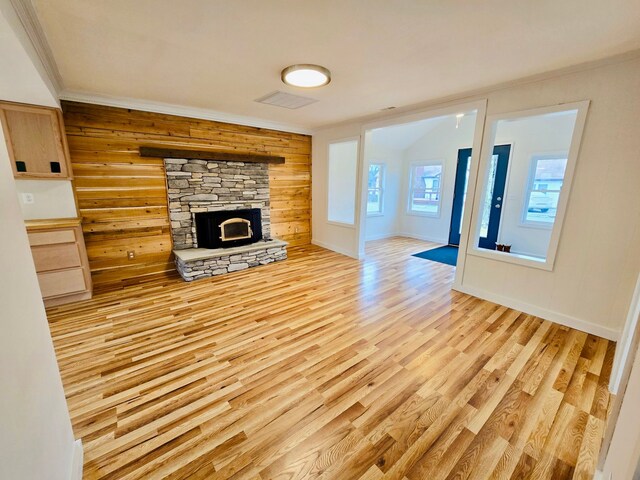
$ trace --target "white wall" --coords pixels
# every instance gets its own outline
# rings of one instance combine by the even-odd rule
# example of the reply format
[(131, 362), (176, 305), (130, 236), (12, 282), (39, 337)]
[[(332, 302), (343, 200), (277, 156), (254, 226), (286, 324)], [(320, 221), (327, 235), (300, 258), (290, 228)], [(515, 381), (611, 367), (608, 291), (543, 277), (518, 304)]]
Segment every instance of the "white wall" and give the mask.
[[(347, 226), (329, 222), (327, 213), (328, 199), (327, 193), (328, 179), (328, 145), (332, 142), (360, 136), (360, 129), (358, 125), (347, 125), (349, 126), (325, 129), (313, 136), (312, 149), (312, 204), (312, 243), (355, 258), (359, 258), (357, 226)], [(359, 209), (360, 203), (356, 197), (356, 224), (360, 221)], [(356, 185), (361, 181), (358, 174)], [(357, 167), (360, 169), (360, 159)]]
[[(38, 219), (67, 218), (73, 218), (77, 217), (75, 202), (71, 181), (59, 180), (16, 180), (15, 184), (22, 213), (25, 220)], [(35, 201), (31, 204), (26, 203), (22, 193), (31, 193)]]
[[(81, 477), (81, 450), (75, 442), (49, 329), (25, 228), (16, 193), (16, 188), (4, 138), (0, 132), (0, 266), (0, 423), (0, 478), (21, 480), (40, 479), (62, 480)], [(20, 24), (8, 0), (0, 0), (0, 65), (8, 67), (0, 69), (0, 99), (56, 106), (56, 100), (49, 88), (49, 82), (43, 80), (17, 35)]]
[(497, 243), (512, 244), (512, 252), (544, 258), (550, 241), (552, 223), (549, 228), (526, 225), (522, 223), (532, 155), (539, 154), (568, 153), (575, 123), (576, 115), (548, 115), (543, 117), (528, 118), (518, 121), (500, 122), (496, 134), (495, 145), (511, 144), (511, 150), (507, 182), (500, 221), (500, 229)]
[(0, 413), (0, 479), (67, 479), (71, 477), (74, 439), (59, 372), (25, 228), (15, 191), (14, 181), (4, 140), (0, 132), (0, 198), (2, 227), (0, 232), (0, 303), (2, 307), (0, 315), (1, 334), (0, 339)]
[[(640, 267), (640, 138), (637, 131), (637, 118), (640, 111), (640, 97), (634, 93), (640, 91), (640, 58), (618, 59), (582, 70), (497, 88), (480, 95), (462, 96), (459, 103), (487, 98), (487, 114), (497, 114), (584, 100), (591, 101), (553, 272), (471, 255), (463, 255), (464, 271), (458, 271), (456, 288), (562, 323), (611, 338), (617, 338), (624, 322)], [(324, 129), (313, 136), (314, 173), (313, 192), (314, 239), (327, 239), (326, 245), (336, 241), (344, 251), (357, 251), (358, 239), (355, 234), (339, 234), (323, 221), (322, 203), (326, 201), (322, 175), (315, 175), (326, 167), (325, 141), (333, 135), (357, 135), (365, 124), (361, 121)], [(455, 99), (449, 99), (446, 104), (434, 105), (433, 109), (457, 104)]]
[(636, 354), (628, 384), (626, 389), (609, 448), (602, 470), (595, 477), (605, 480), (616, 480), (637, 479), (640, 456), (640, 418), (638, 414), (638, 405), (640, 405), (640, 350)]
[(351, 140), (333, 143), (329, 145), (329, 164), (328, 183), (329, 187), (328, 202), (328, 218), (330, 221), (352, 225), (355, 223), (355, 188), (357, 176), (358, 148), (358, 140)]
[(553, 271), (546, 271), (467, 254), (461, 286), (463, 290), (563, 323), (611, 338), (617, 337), (623, 325), (640, 268), (640, 136), (637, 132), (637, 117), (640, 110), (640, 96), (630, 93), (640, 91), (640, 58), (496, 91), (488, 95), (488, 114), (497, 114), (574, 101), (591, 100), (560, 240)]
[[(476, 114), (465, 116), (461, 121), (460, 126), (456, 130), (456, 120), (454, 116), (446, 117), (440, 125), (426, 134), (406, 150), (404, 165), (401, 206), (399, 214), (400, 234), (406, 236), (441, 243), (448, 243), (450, 227), (457, 162), (458, 150), (464, 148), (471, 148), (473, 143)], [(443, 173), (440, 213), (437, 217), (432, 217), (409, 213), (408, 208), (410, 168), (413, 163), (422, 161), (442, 161), (444, 166)]]
[(372, 163), (385, 164), (385, 169), (383, 191), (383, 209), (382, 214), (367, 215), (365, 229), (365, 240), (372, 240), (391, 237), (399, 234), (399, 210), (401, 206), (401, 197), (404, 166), (404, 150), (386, 147), (371, 140), (371, 133), (367, 133), (366, 138), (365, 158), (367, 167)]

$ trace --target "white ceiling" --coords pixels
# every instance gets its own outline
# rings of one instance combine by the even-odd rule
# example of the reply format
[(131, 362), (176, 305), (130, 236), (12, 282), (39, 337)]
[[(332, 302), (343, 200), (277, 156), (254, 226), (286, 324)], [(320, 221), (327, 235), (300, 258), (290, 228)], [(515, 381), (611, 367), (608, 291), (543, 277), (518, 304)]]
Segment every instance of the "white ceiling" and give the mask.
[[(640, 48), (640, 0), (458, 0), (240, 0), (33, 0), (67, 91), (129, 98), (212, 110), (310, 129), (370, 114), (389, 106), (406, 106)], [(332, 70), (332, 83), (315, 91), (283, 86), (278, 75), (282, 68), (294, 63), (318, 63)], [(318, 99), (317, 103), (293, 111), (256, 103), (254, 99), (279, 89)]]
[[(400, 150), (404, 150), (412, 146), (430, 132), (439, 127), (445, 127), (445, 129), (455, 129), (458, 122), (455, 114), (437, 117), (434, 117), (408, 123), (394, 125), (378, 128), (371, 131), (369, 139), (375, 145), (390, 149)], [(475, 125), (476, 118), (476, 111), (471, 112), (465, 112), (464, 117), (460, 119), (459, 124), (461, 128)], [(441, 133), (440, 130), (435, 134)]]
[(412, 145), (430, 131), (441, 125), (448, 120), (455, 123), (455, 116), (444, 116), (440, 117), (430, 118), (410, 123), (384, 127), (372, 130), (370, 139), (373, 144), (392, 149), (404, 150)]

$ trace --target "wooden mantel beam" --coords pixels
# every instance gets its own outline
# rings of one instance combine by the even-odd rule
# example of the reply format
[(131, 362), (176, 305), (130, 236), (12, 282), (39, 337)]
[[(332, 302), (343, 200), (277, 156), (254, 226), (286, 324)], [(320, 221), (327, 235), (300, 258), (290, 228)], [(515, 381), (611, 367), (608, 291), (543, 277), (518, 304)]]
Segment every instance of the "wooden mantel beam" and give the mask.
[(188, 159), (196, 159), (216, 161), (244, 162), (247, 163), (264, 163), (281, 164), (285, 163), (285, 157), (248, 154), (241, 154), (220, 152), (209, 150), (176, 149), (172, 148), (149, 147), (141, 146), (139, 149), (140, 156), (146, 157), (150, 157)]

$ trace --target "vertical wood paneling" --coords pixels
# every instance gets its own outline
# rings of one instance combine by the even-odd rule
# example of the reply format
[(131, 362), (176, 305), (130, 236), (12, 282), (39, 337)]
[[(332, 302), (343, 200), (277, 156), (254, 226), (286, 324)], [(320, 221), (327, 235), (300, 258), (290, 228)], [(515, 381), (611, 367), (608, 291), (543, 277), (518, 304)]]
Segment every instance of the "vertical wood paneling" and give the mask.
[[(172, 248), (167, 207), (166, 186), (162, 159), (141, 157), (138, 152), (140, 146), (206, 147), (232, 153), (252, 153), (285, 156), (285, 164), (269, 166), (271, 198), (272, 235), (287, 241), (292, 245), (310, 244), (311, 150), (311, 136), (183, 117), (72, 102), (63, 102), (64, 117), (78, 201), (94, 284), (98, 288), (109, 288), (141, 276), (174, 270), (171, 252)], [(132, 260), (127, 259), (127, 252), (134, 250), (136, 257)]]

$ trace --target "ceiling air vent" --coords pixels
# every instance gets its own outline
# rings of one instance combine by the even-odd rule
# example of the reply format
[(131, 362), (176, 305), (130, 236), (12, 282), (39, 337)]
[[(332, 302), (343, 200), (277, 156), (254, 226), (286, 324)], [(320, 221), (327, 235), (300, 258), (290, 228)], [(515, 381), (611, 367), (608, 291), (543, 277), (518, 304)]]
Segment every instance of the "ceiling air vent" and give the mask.
[(315, 102), (318, 100), (315, 99), (299, 96), (280, 91), (276, 91), (255, 100), (256, 102), (291, 109), (297, 109)]

